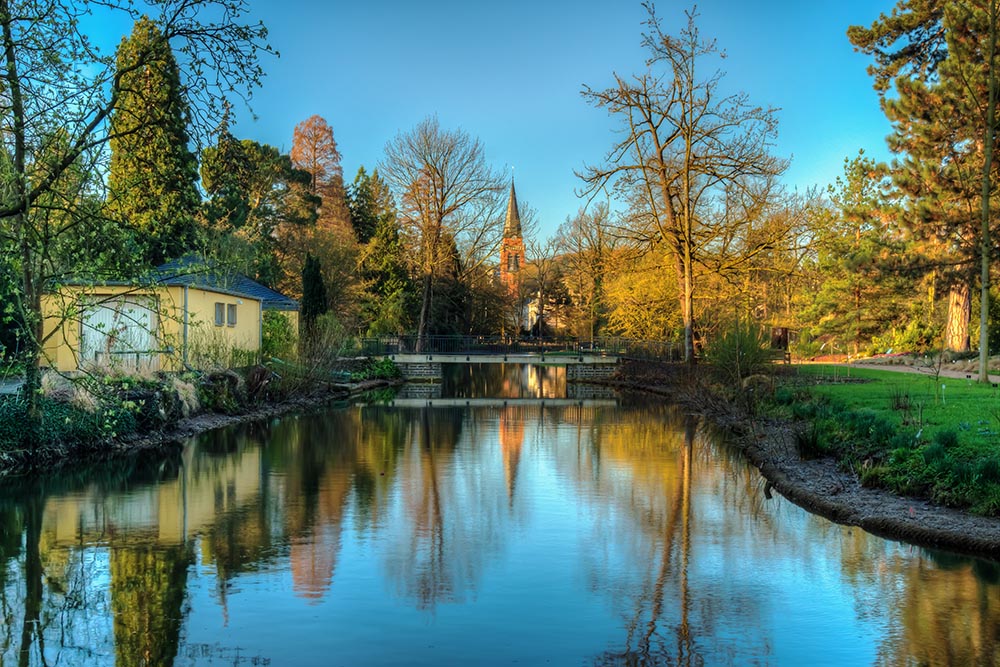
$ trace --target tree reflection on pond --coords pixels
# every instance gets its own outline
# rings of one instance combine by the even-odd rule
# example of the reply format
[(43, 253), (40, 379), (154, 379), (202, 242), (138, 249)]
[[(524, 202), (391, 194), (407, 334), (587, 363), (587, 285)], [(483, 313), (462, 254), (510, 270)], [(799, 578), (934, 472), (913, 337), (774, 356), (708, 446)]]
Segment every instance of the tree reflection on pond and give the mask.
[[(419, 664), (541, 662), (606, 665), (769, 663), (994, 664), (1000, 660), (1000, 568), (992, 563), (913, 548), (833, 524), (764, 494), (760, 478), (716, 435), (667, 407), (626, 396), (619, 407), (573, 400), (559, 405), (517, 402), (472, 408), (407, 408), (360, 404), (229, 430), (196, 439), (173, 459), (135, 458), (68, 475), (5, 481), (0, 497), (0, 665), (190, 665), (252, 660), (301, 665), (335, 654), (348, 664), (375, 662)], [(507, 370), (475, 391), (521, 391), (533, 375)]]

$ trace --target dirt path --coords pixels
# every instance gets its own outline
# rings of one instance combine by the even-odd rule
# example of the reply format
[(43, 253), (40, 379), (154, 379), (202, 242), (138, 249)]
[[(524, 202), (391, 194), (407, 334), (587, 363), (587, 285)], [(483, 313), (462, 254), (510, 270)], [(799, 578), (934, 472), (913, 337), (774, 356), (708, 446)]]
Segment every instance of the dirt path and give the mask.
[[(825, 364), (849, 369), (854, 368), (880, 370), (923, 375), (927, 377), (932, 377), (939, 371), (932, 365), (915, 365), (910, 363), (874, 360), (862, 360), (850, 363)], [(978, 376), (978, 371), (957, 367), (966, 365), (965, 363), (957, 364), (942, 365), (938, 376), (954, 379), (966, 379), (977, 382)], [(992, 383), (1000, 383), (1000, 372), (993, 371), (987, 375)]]

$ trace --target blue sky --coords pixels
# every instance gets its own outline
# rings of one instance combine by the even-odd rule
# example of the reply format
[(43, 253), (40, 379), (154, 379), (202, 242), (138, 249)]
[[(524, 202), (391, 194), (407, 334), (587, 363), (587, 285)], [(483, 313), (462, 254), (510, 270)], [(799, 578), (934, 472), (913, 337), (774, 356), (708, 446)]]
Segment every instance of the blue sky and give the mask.
[[(342, 154), (346, 181), (352, 179), (359, 165), (373, 166), (381, 159), (385, 142), (430, 114), (437, 114), (444, 128), (460, 127), (483, 141), (489, 160), (499, 167), (514, 167), (519, 199), (537, 209), (544, 236), (582, 205), (573, 192), (581, 186), (572, 171), (600, 160), (615, 138), (607, 114), (587, 105), (579, 94), (584, 83), (598, 88), (611, 83), (613, 73), (639, 72), (646, 58), (639, 42), (645, 13), (638, 0), (507, 0), (498, 4), (470, 0), (413, 2), (409, 0), (328, 1), (316, 0), (251, 0), (252, 13), (269, 27), (271, 44), (281, 52), (281, 58), (265, 58), (266, 78), (251, 103), (257, 118), (238, 108), (235, 134), (289, 149), (295, 123), (317, 113), (332, 125)], [(837, 2), (703, 0), (698, 6), (701, 35), (715, 38), (727, 54), (725, 86), (748, 93), (752, 102), (781, 108), (776, 153), (793, 159), (784, 181), (798, 190), (831, 182), (842, 170), (843, 159), (862, 148), (878, 159), (888, 158), (884, 139), (889, 130), (865, 69), (869, 58), (854, 52), (844, 33), (850, 24), (868, 24), (895, 4), (889, 0), (845, 0)], [(690, 5), (673, 0), (656, 4), (666, 31), (676, 34)]]

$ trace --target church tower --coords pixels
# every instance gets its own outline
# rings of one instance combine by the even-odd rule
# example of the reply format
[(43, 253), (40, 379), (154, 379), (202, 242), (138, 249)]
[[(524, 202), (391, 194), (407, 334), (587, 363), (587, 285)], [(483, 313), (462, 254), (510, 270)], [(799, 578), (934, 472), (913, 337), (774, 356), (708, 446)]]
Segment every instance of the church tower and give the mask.
[(503, 237), (500, 252), (500, 278), (509, 295), (516, 295), (519, 285), (520, 273), (525, 263), (525, 248), (522, 236), (521, 224), (513, 179), (511, 183)]

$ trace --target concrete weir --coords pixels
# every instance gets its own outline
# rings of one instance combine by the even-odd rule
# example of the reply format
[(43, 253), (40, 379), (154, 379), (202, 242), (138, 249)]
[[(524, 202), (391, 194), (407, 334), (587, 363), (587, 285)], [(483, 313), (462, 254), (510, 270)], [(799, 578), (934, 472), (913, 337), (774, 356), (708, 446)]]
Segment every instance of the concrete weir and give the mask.
[(562, 354), (425, 354), (400, 353), (388, 355), (400, 368), (404, 378), (408, 380), (438, 382), (442, 376), (442, 365), (460, 363), (557, 365), (567, 367), (567, 380), (572, 382), (606, 378), (612, 375), (617, 367), (619, 358), (600, 355), (586, 354), (566, 355)]

